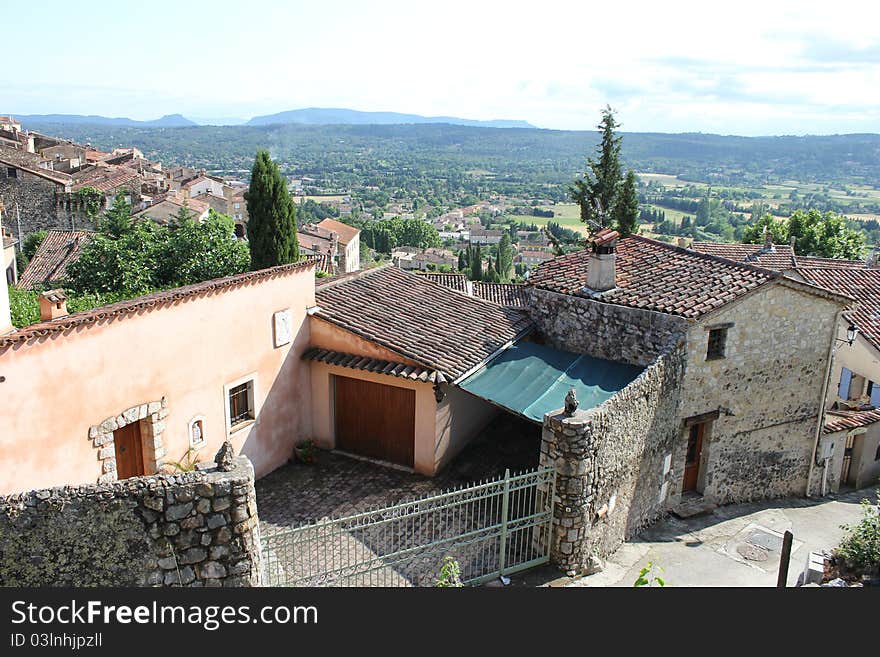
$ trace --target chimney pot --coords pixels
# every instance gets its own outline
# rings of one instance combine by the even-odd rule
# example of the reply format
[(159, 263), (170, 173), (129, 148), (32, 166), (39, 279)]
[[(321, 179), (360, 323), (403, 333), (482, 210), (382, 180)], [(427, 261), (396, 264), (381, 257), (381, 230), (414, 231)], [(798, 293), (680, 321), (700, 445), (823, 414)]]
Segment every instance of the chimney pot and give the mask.
[(39, 302), (40, 306), (40, 315), (41, 321), (49, 321), (61, 318), (67, 316), (68, 312), (66, 303), (67, 299), (65, 292), (61, 289), (57, 289), (44, 292), (40, 294)]
[(590, 237), (589, 241), (592, 247), (588, 265), (586, 288), (594, 292), (602, 292), (616, 288), (616, 247), (619, 236), (619, 232), (605, 228), (599, 231)]

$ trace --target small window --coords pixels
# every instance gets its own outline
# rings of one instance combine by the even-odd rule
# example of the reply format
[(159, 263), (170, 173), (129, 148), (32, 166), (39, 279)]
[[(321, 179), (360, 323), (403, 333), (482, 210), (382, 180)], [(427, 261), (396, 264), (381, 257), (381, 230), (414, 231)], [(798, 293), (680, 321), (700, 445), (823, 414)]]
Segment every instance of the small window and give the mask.
[(717, 328), (709, 330), (707, 354), (707, 359), (718, 359), (725, 358), (725, 353), (727, 333), (727, 328)]
[(7, 177), (10, 178), (17, 178), (17, 169), (16, 169), (12, 167), (8, 167), (7, 170)]
[(234, 429), (238, 425), (255, 419), (253, 400), (253, 380), (231, 387), (228, 392), (230, 429)]

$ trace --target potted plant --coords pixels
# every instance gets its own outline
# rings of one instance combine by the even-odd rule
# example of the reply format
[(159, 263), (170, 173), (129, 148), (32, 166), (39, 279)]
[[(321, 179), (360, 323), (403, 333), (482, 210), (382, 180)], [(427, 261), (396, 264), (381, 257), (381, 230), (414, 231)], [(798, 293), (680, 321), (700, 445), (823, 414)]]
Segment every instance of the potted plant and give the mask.
[(295, 459), (305, 464), (311, 464), (315, 462), (317, 457), (315, 443), (311, 440), (305, 440), (298, 443), (294, 446)]

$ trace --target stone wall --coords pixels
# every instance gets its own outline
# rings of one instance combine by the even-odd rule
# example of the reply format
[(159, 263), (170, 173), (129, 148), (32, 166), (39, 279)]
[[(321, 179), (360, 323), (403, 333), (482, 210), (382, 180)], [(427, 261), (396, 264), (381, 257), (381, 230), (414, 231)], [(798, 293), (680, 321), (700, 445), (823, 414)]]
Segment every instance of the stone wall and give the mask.
[(647, 366), (687, 332), (687, 321), (681, 318), (646, 310), (603, 303), (592, 299), (561, 294), (529, 287), (527, 291), (528, 298), (527, 311), (549, 344), (558, 349), (626, 363)]
[(260, 585), (260, 544), (253, 467), (246, 457), (237, 458), (231, 472), (212, 470), (134, 478), (112, 483), (88, 486), (56, 488), (0, 497), (0, 585), (24, 587), (43, 586), (250, 586)]
[[(18, 235), (17, 217), (20, 218), (22, 236), (41, 230), (52, 228), (69, 229), (73, 227), (65, 205), (66, 197), (63, 186), (19, 169), (15, 178), (8, 177), (6, 166), (0, 166), (0, 197), (7, 209), (8, 218), (6, 222), (8, 230), (14, 235)], [(77, 228), (89, 228), (78, 223)], [(18, 209), (18, 217), (16, 215), (16, 204)]]
[[(724, 504), (773, 497), (805, 494), (817, 427), (830, 346), (836, 331), (838, 305), (832, 301), (776, 283), (725, 307), (690, 328), (687, 337), (687, 361), (680, 412), (682, 420), (713, 413), (717, 415), (706, 427), (697, 489), (709, 503)], [(708, 330), (718, 326), (726, 326), (727, 334), (724, 358), (707, 359)], [(683, 472), (688, 430), (683, 426), (673, 469)], [(814, 479), (821, 483), (821, 472), (814, 472)]]
[(541, 467), (556, 467), (557, 473), (551, 552), (551, 561), (565, 571), (588, 572), (591, 559), (611, 554), (622, 542), (665, 513), (667, 497), (674, 484), (674, 473), (671, 466), (674, 443), (678, 434), (677, 412), (684, 364), (684, 352), (680, 343), (663, 354), (635, 380), (599, 407), (567, 416), (561, 411), (545, 415), (540, 458)]

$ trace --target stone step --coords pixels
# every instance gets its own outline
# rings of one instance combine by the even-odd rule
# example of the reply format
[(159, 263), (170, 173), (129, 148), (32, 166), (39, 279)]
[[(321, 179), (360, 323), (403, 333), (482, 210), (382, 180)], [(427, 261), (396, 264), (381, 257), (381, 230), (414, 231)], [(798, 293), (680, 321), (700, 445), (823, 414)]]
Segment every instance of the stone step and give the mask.
[(712, 512), (718, 506), (701, 498), (684, 499), (677, 505), (670, 509), (671, 514), (681, 519), (685, 519), (708, 514)]

